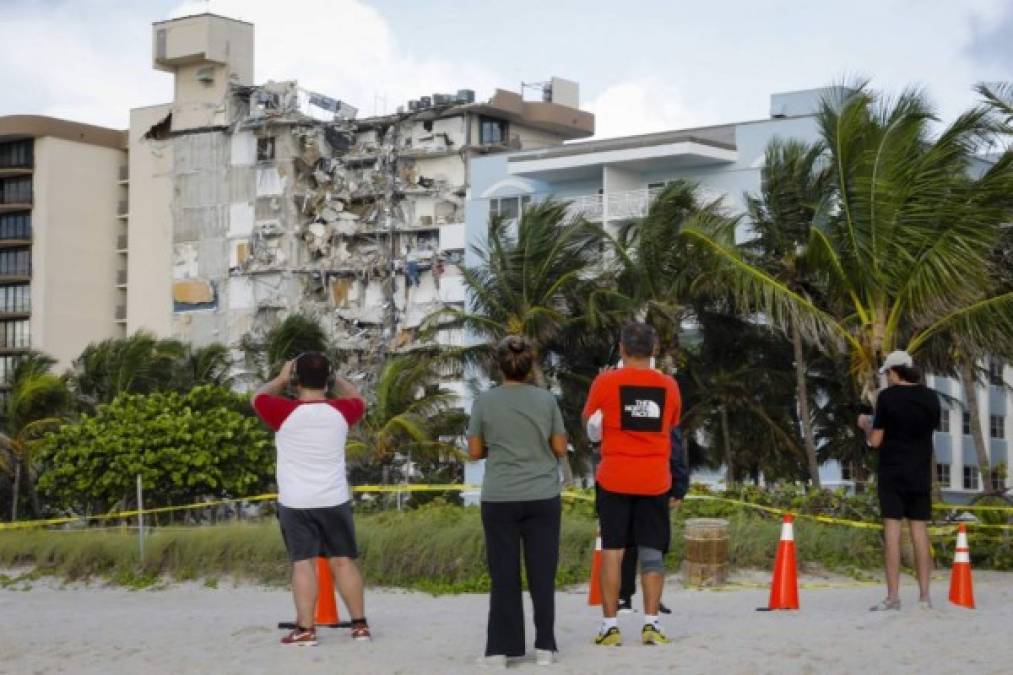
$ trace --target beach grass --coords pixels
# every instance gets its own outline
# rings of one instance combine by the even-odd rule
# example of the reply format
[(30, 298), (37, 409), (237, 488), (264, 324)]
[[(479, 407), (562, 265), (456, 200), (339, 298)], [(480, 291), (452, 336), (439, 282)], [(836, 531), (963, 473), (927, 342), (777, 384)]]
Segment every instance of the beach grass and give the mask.
[[(232, 579), (275, 586), (288, 584), (289, 568), (278, 525), (273, 518), (206, 526), (155, 529), (146, 537), (144, 562), (140, 562), (136, 529), (0, 531), (0, 567), (30, 567), (35, 573), (53, 575), (69, 580), (104, 579), (120, 585), (146, 587), (163, 580)], [(436, 504), (415, 510), (361, 514), (355, 519), (363, 569), (369, 584), (442, 593), (485, 591), (489, 586), (479, 509)], [(800, 521), (795, 526), (799, 562), (803, 569), (823, 568), (848, 574), (878, 568), (882, 562), (878, 532)], [(729, 521), (729, 562), (733, 568), (771, 568), (777, 546), (781, 523), (775, 518), (740, 511), (726, 515)], [(591, 514), (578, 508), (564, 511), (557, 582), (562, 586), (586, 582), (592, 558), (596, 524)], [(680, 521), (692, 512), (675, 515), (672, 549), (666, 561), (674, 571), (681, 562), (684, 550)]]

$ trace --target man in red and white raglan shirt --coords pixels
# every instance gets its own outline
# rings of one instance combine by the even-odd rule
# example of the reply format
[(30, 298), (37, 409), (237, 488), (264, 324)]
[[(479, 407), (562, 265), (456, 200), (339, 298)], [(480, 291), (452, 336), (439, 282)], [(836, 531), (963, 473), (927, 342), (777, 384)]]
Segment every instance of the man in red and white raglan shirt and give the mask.
[[(292, 588), (297, 614), (296, 628), (281, 640), (284, 645), (316, 645), (314, 613), (317, 600), (316, 557), (327, 557), (337, 589), (351, 614), (353, 640), (370, 640), (370, 633), (364, 612), (364, 583), (356, 562), (357, 552), (349, 489), (345, 467), (345, 446), (348, 432), (365, 414), (365, 402), (358, 390), (344, 379), (334, 377), (334, 387), (339, 398), (326, 398), (332, 368), (326, 357), (318, 352), (307, 352), (286, 363), (278, 376), (258, 389), (252, 400), (253, 408), (262, 420), (276, 432), (278, 503), (278, 515), (284, 541), (293, 567)], [(281, 395), (290, 384), (295, 388), (296, 398), (292, 400)]]

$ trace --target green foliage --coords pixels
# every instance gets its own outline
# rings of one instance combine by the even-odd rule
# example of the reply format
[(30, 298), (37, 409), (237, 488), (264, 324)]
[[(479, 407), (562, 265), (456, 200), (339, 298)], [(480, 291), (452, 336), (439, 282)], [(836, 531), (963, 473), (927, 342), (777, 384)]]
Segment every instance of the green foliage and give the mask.
[(88, 345), (72, 365), (69, 375), (71, 387), (77, 396), (83, 410), (93, 413), (98, 405), (111, 402), (122, 393), (144, 394), (171, 388), (176, 364), (184, 352), (184, 345), (176, 340), (156, 338), (152, 333), (139, 331), (133, 335), (125, 338), (112, 338)]
[(441, 385), (440, 361), (418, 356), (404, 356), (391, 359), (384, 364), (363, 420), (351, 430), (346, 449), (350, 460), (383, 465), (391, 463), (397, 455), (410, 456), (414, 459), (440, 459), (457, 458), (460, 453), (455, 444), (441, 440), (441, 436), (455, 436), (463, 433), (465, 420), (451, 408), (457, 397)]
[[(226, 578), (283, 586), (289, 582), (289, 566), (276, 520), (266, 519), (215, 526), (154, 530), (146, 541), (144, 566), (139, 566), (136, 531), (0, 532), (0, 567), (35, 566), (34, 573), (14, 579), (0, 577), (0, 586), (27, 581), (45, 573), (73, 579), (103, 577), (133, 588), (151, 586), (158, 579), (192, 580), (205, 578), (210, 588)], [(357, 511), (356, 526), (364, 575), (370, 585), (401, 587), (437, 593), (486, 592), (489, 586), (479, 509), (453, 506), (438, 500), (417, 509), (364, 514)], [(732, 567), (770, 570), (776, 553), (781, 517), (721, 502), (689, 500), (673, 513), (673, 541), (667, 561), (670, 572), (677, 570), (686, 550), (682, 534), (685, 519), (699, 517), (720, 517), (729, 519), (729, 560)], [(879, 573), (882, 563), (881, 532), (797, 519), (795, 525), (799, 564), (804, 569), (825, 569), (864, 578)], [(586, 583), (591, 564), (596, 526), (592, 502), (564, 501), (557, 584), (562, 586)], [(874, 519), (876, 510), (870, 497), (824, 492), (807, 495), (802, 491), (745, 489), (727, 494), (798, 512), (854, 519)], [(1013, 539), (971, 531), (972, 555), (976, 568), (1013, 570)], [(932, 537), (937, 565), (944, 566), (952, 559), (954, 537)]]
[(204, 497), (233, 497), (253, 494), (266, 489), (272, 477), (273, 451), (270, 436), (254, 418), (236, 411), (244, 398), (222, 388), (206, 385), (182, 394), (172, 392), (144, 395), (122, 394), (112, 404), (100, 406), (97, 413), (46, 435), (37, 458), (43, 468), (39, 486), (53, 510), (95, 514), (117, 506), (123, 507), (134, 504), (135, 476), (141, 473), (147, 506), (189, 503)]

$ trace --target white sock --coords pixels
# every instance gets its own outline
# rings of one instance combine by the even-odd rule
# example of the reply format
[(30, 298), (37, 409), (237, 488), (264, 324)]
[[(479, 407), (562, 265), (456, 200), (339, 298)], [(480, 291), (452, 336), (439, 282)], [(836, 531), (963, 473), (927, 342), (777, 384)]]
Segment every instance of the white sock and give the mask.
[(609, 629), (614, 627), (618, 629), (618, 621), (616, 617), (604, 617), (602, 621), (601, 632), (602, 634), (606, 633)]
[(656, 627), (660, 629), (660, 623), (658, 615), (645, 615), (645, 624), (651, 624)]

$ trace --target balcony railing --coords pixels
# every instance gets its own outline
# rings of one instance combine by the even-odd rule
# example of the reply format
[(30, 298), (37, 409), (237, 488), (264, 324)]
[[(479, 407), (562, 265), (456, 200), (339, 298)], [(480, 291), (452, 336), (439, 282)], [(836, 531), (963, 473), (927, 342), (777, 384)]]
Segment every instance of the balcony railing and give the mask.
[(118, 178), (120, 182), (129, 180), (129, 168), (126, 164), (119, 167), (118, 174)]
[(126, 306), (122, 305), (118, 305), (115, 310), (115, 319), (119, 321), (126, 320), (127, 312)]
[(118, 203), (117, 215), (121, 216), (125, 216), (128, 214), (129, 206), (128, 201), (124, 200)]
[(126, 250), (128, 247), (128, 235), (122, 234), (124, 235), (118, 235), (117, 240), (117, 250)]
[(127, 270), (121, 269), (122, 270), (117, 270), (117, 274), (116, 279), (118, 285), (125, 285), (127, 282)]
[(636, 190), (613, 192), (606, 194), (581, 195), (571, 198), (569, 212), (570, 216), (581, 216), (590, 221), (597, 222), (608, 220), (620, 220), (645, 217), (654, 199), (661, 193), (661, 188), (642, 188)]

